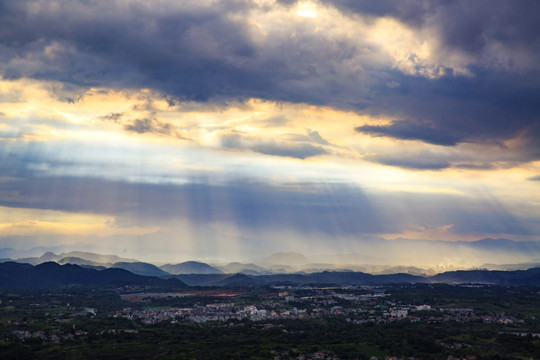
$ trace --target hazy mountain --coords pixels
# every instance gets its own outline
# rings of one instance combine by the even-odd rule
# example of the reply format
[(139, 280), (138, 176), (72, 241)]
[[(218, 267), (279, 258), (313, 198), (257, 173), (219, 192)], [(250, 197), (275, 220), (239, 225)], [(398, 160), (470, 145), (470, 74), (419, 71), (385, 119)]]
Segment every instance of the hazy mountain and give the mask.
[(506, 271), (513, 270), (526, 270), (537, 267), (540, 267), (540, 262), (533, 262), (529, 263), (507, 264), (489, 264), (489, 263), (479, 266), (480, 269), (493, 270), (502, 270)]
[(256, 265), (252, 263), (245, 264), (237, 262), (232, 262), (227, 265), (223, 266), (215, 266), (224, 273), (228, 274), (232, 274), (241, 273), (249, 275), (260, 275), (268, 273), (266, 269), (260, 266)]
[(414, 275), (424, 276), (428, 276), (435, 275), (435, 272), (431, 269), (424, 269), (412, 266), (392, 266), (390, 267), (386, 267), (384, 270), (372, 272), (370, 270), (370, 273), (377, 274), (391, 274), (402, 273)]
[(116, 255), (105, 255), (88, 252), (76, 251), (70, 251), (72, 252), (63, 253), (58, 256), (59, 258), (70, 257), (77, 257), (97, 263), (107, 263), (128, 262), (136, 262), (139, 260), (133, 259), (129, 259), (120, 257)]
[(163, 270), (152, 264), (141, 262), (117, 262), (110, 267), (115, 268), (119, 268), (127, 270), (133, 273), (138, 275), (149, 276), (155, 276), (159, 277), (170, 276), (171, 274)]
[(27, 263), (35, 265), (47, 262), (54, 261), (60, 263), (68, 263), (72, 262), (87, 265), (105, 266), (108, 267), (112, 264), (118, 262), (138, 262), (134, 259), (128, 259), (122, 258), (116, 255), (103, 255), (89, 252), (75, 251), (67, 252), (57, 255), (52, 252), (46, 252), (42, 255), (38, 257), (22, 258), (15, 260), (18, 262)]
[(68, 264), (64, 265), (60, 265), (54, 262), (47, 262), (34, 266), (27, 264), (12, 262), (0, 263), (0, 288), (46, 288), (81, 285), (119, 286), (130, 285), (157, 286), (181, 288), (187, 286), (178, 279), (169, 279), (165, 280), (154, 277), (142, 276), (134, 274), (126, 270), (114, 268), (100, 271), (93, 269), (88, 269), (75, 265)]
[(454, 244), (466, 246), (478, 249), (488, 250), (492, 251), (499, 250), (515, 252), (534, 253), (540, 253), (540, 242), (526, 241), (512, 241), (514, 240), (500, 238), (496, 239), (489, 238), (485, 238), (480, 240), (468, 242), (463, 241), (459, 241)]
[(161, 269), (171, 274), (176, 274), (174, 275), (183, 274), (218, 274), (222, 273), (222, 271), (205, 263), (194, 261), (187, 261), (175, 265), (171, 264), (167, 264), (159, 267)]
[(267, 268), (269, 274), (279, 274), (294, 273), (298, 272), (298, 268), (286, 265), (272, 265)]
[[(293, 272), (297, 271), (312, 272), (347, 270), (376, 273), (400, 271), (415, 274), (423, 274), (422, 270), (417, 271), (410, 267), (430, 269), (426, 274), (453, 270), (486, 267), (481, 264), (516, 264), (527, 263), (536, 264), (540, 263), (540, 242), (528, 241), (515, 241), (507, 239), (494, 239), (488, 238), (475, 241), (438, 241), (407, 239), (403, 238), (388, 240), (378, 238), (368, 239), (356, 242), (350, 253), (337, 253), (327, 252), (306, 255), (295, 252), (279, 252), (250, 261), (246, 260), (241, 262), (254, 264), (241, 266), (236, 264), (216, 267), (226, 273), (264, 274), (280, 272)], [(101, 255), (95, 243), (89, 244), (62, 245), (47, 247), (36, 247), (29, 250), (17, 250), (7, 247), (0, 250), (0, 258), (17, 259), (13, 261), (35, 264), (50, 261), (60, 262), (63, 258), (79, 258), (106, 267), (118, 262), (130, 262), (147, 261), (143, 259), (122, 258), (115, 250), (100, 250), (114, 255)], [(206, 271), (199, 269), (188, 269), (185, 271)], [(489, 265), (490, 270), (498, 267)], [(406, 268), (390, 269), (397, 266)]]
[(39, 257), (39, 260), (43, 262), (45, 262), (54, 261), (60, 257), (52, 252), (47, 252), (45, 253)]
[(328, 271), (348, 271), (369, 273), (374, 275), (381, 274), (389, 274), (404, 273), (414, 275), (427, 276), (437, 274), (433, 269), (427, 269), (411, 266), (401, 266), (379, 265), (360, 265), (348, 264), (344, 265), (324, 264), (314, 264), (310, 263), (301, 268), (303, 273), (310, 273)]
[[(104, 266), (103, 264), (88, 260), (77, 257), (65, 257), (55, 261), (57, 263), (61, 265), (68, 264), (83, 266)], [(55, 260), (51, 260), (49, 261), (53, 261)], [(108, 267), (110, 266), (106, 266), (104, 267)]]

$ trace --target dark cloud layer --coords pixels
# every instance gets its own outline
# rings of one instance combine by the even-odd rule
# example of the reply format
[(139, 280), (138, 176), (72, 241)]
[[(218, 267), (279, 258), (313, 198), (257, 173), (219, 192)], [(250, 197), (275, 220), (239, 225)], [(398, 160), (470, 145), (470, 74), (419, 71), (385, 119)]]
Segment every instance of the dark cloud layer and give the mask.
[[(217, 2), (209, 6), (202, 2), (144, 4), (130, 1), (71, 1), (60, 4), (54, 1), (17, 1), (1, 0), (0, 5), (0, 73), (4, 78), (13, 79), (25, 77), (52, 80), (83, 87), (152, 88), (162, 92), (167, 98), (225, 102), (255, 97), (272, 100), (328, 105), (407, 120), (397, 121), (386, 127), (359, 127), (362, 132), (449, 146), (463, 141), (480, 142), (495, 142), (519, 136), (528, 146), (522, 161), (540, 158), (540, 128), (538, 116), (540, 112), (540, 25), (537, 18), (540, 8), (539, 1), (518, 0), (514, 1), (362, 1), (345, 0), (323, 1), (323, 5), (334, 6), (348, 16), (352, 13), (372, 18), (393, 17), (417, 30), (434, 34), (441, 41), (436, 53), (442, 58), (458, 55), (465, 59), (469, 77), (459, 75), (449, 68), (442, 77), (433, 78), (401, 73), (373, 45), (352, 43), (347, 37), (331, 38), (316, 32), (310, 23), (300, 21), (287, 30), (273, 29), (263, 37), (247, 19), (253, 11), (272, 11), (271, 7), (264, 7), (250, 1)], [(134, 132), (164, 131), (163, 127), (150, 120), (141, 119), (127, 126)], [(283, 5), (294, 6), (295, 1), (283, 1)], [(273, 153), (268, 147), (260, 152)]]
[(435, 157), (430, 157), (426, 158), (421, 156), (404, 156), (400, 157), (384, 156), (371, 156), (366, 159), (378, 163), (385, 165), (393, 166), (407, 169), (424, 170), (439, 170), (448, 168), (452, 165), (450, 163), (444, 159), (439, 159)]
[(356, 131), (377, 136), (387, 136), (400, 139), (411, 140), (420, 140), (424, 142), (439, 145), (456, 145), (460, 139), (455, 137), (455, 135), (447, 133), (430, 125), (420, 124), (412, 121), (402, 120), (400, 121), (395, 121), (386, 126), (374, 126), (366, 125), (355, 128)]
[(390, 16), (398, 19), (414, 27), (433, 26), (441, 37), (443, 46), (448, 49), (463, 51), (474, 55), (483, 54), (494, 43), (512, 48), (516, 51), (523, 51), (526, 56), (537, 57), (540, 49), (540, 25), (537, 20), (539, 5), (536, 0), (500, 1), (480, 0), (472, 2), (465, 0), (439, 1), (427, 0), (381, 0), (377, 1), (363, 0), (330, 0), (324, 2), (331, 3), (345, 11), (377, 17)]

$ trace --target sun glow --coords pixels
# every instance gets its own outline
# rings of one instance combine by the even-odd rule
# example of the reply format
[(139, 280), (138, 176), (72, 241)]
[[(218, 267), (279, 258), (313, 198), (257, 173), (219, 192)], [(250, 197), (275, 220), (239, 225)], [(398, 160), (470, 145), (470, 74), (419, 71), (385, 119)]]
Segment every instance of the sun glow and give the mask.
[(308, 2), (303, 2), (298, 5), (296, 13), (297, 16), (309, 18), (316, 18), (317, 16), (317, 10), (315, 4)]

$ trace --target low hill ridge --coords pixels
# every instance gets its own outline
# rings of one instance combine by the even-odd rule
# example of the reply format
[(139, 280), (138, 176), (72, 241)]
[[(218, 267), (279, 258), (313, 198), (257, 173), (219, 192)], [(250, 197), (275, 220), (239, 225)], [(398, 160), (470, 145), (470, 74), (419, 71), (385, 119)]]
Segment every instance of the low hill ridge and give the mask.
[(155, 277), (137, 275), (123, 269), (113, 268), (101, 270), (92, 269), (70, 264), (60, 265), (55, 262), (47, 262), (34, 266), (28, 264), (12, 262), (0, 263), (0, 288), (48, 288), (70, 286), (121, 286), (130, 285), (157, 286), (181, 288), (187, 287), (183, 282), (177, 279), (168, 279), (166, 280)]

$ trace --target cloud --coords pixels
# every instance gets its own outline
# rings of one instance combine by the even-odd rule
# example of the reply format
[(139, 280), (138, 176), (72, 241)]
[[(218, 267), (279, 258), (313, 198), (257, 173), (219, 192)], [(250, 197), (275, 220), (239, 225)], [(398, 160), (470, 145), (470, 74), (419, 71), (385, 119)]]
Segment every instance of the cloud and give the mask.
[(141, 119), (136, 119), (129, 123), (123, 126), (126, 131), (134, 132), (140, 134), (151, 133), (155, 134), (170, 135), (172, 131), (172, 124), (162, 122), (154, 118), (145, 118)]
[(308, 143), (291, 142), (281, 141), (265, 140), (253, 137), (243, 136), (236, 134), (229, 134), (220, 136), (220, 143), (223, 148), (232, 149), (248, 149), (263, 154), (277, 156), (290, 157), (299, 159), (303, 159), (329, 153), (324, 148)]
[(375, 162), (386, 165), (399, 167), (408, 169), (425, 170), (438, 170), (445, 169), (451, 167), (451, 164), (447, 161), (443, 159), (431, 158), (426, 158), (421, 156), (401, 157), (394, 157), (382, 155), (377, 156), (371, 156), (366, 158), (367, 160)]
[(480, 162), (481, 163), (461, 163), (453, 165), (454, 168), (461, 169), (484, 170), (491, 170), (496, 168), (496, 165), (488, 163), (484, 163)]
[(117, 112), (115, 113), (111, 113), (98, 117), (103, 120), (110, 121), (117, 123), (119, 123), (122, 118), (124, 115), (124, 113), (121, 113)]
[(171, 123), (164, 122), (157, 119), (153, 116), (142, 118), (138, 118), (130, 120), (125, 113), (117, 112), (113, 112), (99, 117), (100, 120), (107, 121), (122, 125), (122, 126), (125, 131), (140, 134), (145, 134), (168, 135), (183, 139), (185, 138), (179, 134)]
[(364, 0), (330, 0), (326, 3), (331, 3), (343, 11), (375, 17), (390, 17), (395, 18), (415, 28), (427, 28), (436, 33), (440, 40), (440, 46), (444, 56), (452, 52), (460, 51), (466, 54), (476, 62), (496, 66), (504, 65), (511, 67), (534, 67), (540, 51), (540, 26), (535, 15), (540, 6), (535, 0), (500, 1), (496, 4), (488, 0), (480, 0), (473, 3), (463, 0), (443, 2), (434, 0), (425, 0), (421, 1), (411, 0), (396, 1), (392, 0), (383, 0), (375, 2)]
[(387, 136), (399, 139), (410, 140), (419, 140), (428, 143), (439, 145), (452, 146), (457, 144), (461, 139), (452, 134), (428, 124), (423, 124), (408, 120), (400, 120), (398, 121), (393, 121), (390, 125), (382, 126), (365, 125), (354, 128), (356, 131), (377, 136)]
[[(181, 4), (162, 0), (158, 6), (132, 1), (85, 2), (71, 1), (61, 6), (54, 0), (22, 1), (2, 2), (0, 16), (0, 75), (6, 79), (30, 78), (59, 83), (66, 87), (58, 95), (66, 101), (78, 101), (81, 88), (153, 89), (163, 94), (171, 105), (183, 100), (224, 104), (254, 98), (329, 106), (392, 119), (405, 119), (385, 127), (366, 124), (363, 129), (367, 133), (448, 146), (464, 141), (479, 143), (502, 142), (517, 138), (524, 143), (523, 161), (540, 158), (538, 114), (540, 110), (540, 74), (537, 69), (540, 62), (540, 32), (536, 17), (540, 4), (535, 1), (417, 1), (364, 1), (340, 0), (315, 2), (317, 17), (313, 19), (296, 16), (295, 1), (268, 2), (248, 1), (227, 2), (189, 1)], [(167, 131), (152, 121), (141, 118), (128, 126), (135, 131)]]
[(306, 130), (309, 137), (311, 139), (315, 142), (322, 145), (330, 145), (328, 141), (322, 138), (318, 131), (313, 131), (309, 129)]

